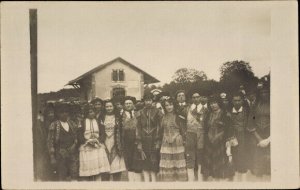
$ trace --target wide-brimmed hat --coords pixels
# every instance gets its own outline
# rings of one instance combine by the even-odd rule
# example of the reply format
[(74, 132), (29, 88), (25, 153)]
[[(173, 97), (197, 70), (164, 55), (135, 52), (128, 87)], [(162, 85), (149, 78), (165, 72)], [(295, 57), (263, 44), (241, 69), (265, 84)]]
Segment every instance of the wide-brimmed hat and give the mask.
[(132, 104), (136, 104), (136, 98), (131, 96), (125, 96), (123, 100), (123, 104), (124, 104), (126, 100), (130, 100), (134, 103)]

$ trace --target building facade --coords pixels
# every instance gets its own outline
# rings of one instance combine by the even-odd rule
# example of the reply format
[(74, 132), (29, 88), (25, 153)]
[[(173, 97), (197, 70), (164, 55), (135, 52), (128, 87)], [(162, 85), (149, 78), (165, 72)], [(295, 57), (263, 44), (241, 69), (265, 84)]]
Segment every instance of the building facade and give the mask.
[(79, 90), (81, 95), (81, 99), (89, 101), (95, 97), (98, 97), (102, 99), (109, 99), (115, 96), (134, 96), (138, 100), (142, 99), (144, 92), (144, 85), (159, 82), (158, 80), (144, 71), (132, 64), (119, 57), (111, 61), (101, 65), (87, 72), (73, 80), (71, 80), (68, 84)]

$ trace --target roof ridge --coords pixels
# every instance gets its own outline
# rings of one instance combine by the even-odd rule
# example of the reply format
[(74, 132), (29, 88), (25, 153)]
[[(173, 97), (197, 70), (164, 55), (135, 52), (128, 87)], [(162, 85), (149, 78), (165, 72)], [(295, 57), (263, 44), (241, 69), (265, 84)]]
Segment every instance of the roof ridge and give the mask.
[(79, 81), (96, 72), (117, 61), (119, 61), (123, 63), (127, 64), (134, 69), (139, 71), (153, 79), (154, 82), (153, 83), (157, 82), (161, 82), (160, 81), (146, 72), (129, 62), (124, 59), (123, 58), (119, 56), (112, 60), (105, 63), (101, 64), (98, 66), (92, 69), (76, 78), (68, 82), (66, 85), (71, 85)]

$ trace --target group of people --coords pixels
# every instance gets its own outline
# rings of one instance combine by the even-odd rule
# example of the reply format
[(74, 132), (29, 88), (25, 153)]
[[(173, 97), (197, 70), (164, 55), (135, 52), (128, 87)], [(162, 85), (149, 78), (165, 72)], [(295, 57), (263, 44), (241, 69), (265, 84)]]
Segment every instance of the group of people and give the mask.
[(43, 119), (40, 123), (40, 145), (44, 151), (42, 164), (38, 165), (37, 170), (41, 170), (40, 175), (43, 180), (56, 180), (63, 181), (68, 180), (91, 181), (120, 181), (122, 174), (126, 173), (129, 181), (209, 181), (213, 180), (246, 181), (246, 175), (249, 171), (259, 179), (264, 179), (270, 177), (270, 87), (268, 81), (264, 81), (254, 88), (247, 91), (241, 90), (231, 93), (211, 94), (207, 91), (195, 89), (188, 97), (185, 91), (179, 90), (172, 97), (168, 92), (163, 92), (158, 95), (145, 94), (141, 102), (130, 96), (108, 100), (95, 99), (83, 106), (63, 103), (48, 106), (45, 110)]

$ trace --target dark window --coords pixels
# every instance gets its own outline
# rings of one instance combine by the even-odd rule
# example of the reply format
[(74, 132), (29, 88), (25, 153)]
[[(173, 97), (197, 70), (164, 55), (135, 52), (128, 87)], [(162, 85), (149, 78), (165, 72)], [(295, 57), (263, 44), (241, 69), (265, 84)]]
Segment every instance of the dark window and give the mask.
[(113, 88), (112, 95), (112, 97), (117, 97), (115, 96), (119, 97), (122, 96), (120, 97), (124, 96), (123, 97), (126, 95), (125, 90), (124, 88), (118, 87), (117, 88)]
[(113, 70), (112, 75), (112, 80), (115, 81), (124, 81), (124, 70)]
[(112, 80), (114, 81), (118, 81), (118, 74), (117, 70), (113, 70), (112, 75)]
[(124, 81), (124, 71), (123, 70), (119, 70), (119, 81)]

